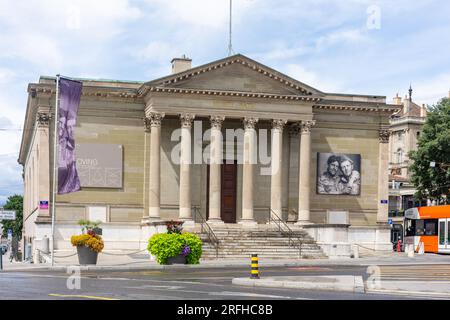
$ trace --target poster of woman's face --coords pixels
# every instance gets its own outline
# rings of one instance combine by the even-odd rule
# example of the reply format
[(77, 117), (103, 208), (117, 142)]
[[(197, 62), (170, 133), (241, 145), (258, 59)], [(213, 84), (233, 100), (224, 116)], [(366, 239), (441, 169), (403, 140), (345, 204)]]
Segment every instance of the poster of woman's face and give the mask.
[(361, 183), (361, 155), (357, 154), (345, 154), (323, 153), (318, 153), (317, 162), (317, 193), (327, 195), (351, 195), (356, 196), (360, 195)]

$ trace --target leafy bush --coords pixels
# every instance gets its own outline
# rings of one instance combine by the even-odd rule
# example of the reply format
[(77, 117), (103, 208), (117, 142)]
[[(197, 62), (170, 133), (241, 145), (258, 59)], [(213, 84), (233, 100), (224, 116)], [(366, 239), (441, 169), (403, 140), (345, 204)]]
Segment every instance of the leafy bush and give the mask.
[(202, 242), (200, 238), (197, 235), (189, 233), (182, 234), (186, 245), (190, 247), (190, 252), (187, 256), (187, 263), (190, 264), (198, 264), (202, 254)]
[[(156, 256), (158, 263), (163, 264), (167, 264), (168, 258), (177, 256), (180, 254), (186, 254), (186, 260), (188, 264), (198, 264), (202, 253), (202, 243), (199, 237), (193, 234), (187, 233), (180, 234), (178, 233), (165, 233), (163, 234), (154, 234), (149, 240), (147, 249), (151, 254)], [(189, 246), (189, 249), (185, 248)]]

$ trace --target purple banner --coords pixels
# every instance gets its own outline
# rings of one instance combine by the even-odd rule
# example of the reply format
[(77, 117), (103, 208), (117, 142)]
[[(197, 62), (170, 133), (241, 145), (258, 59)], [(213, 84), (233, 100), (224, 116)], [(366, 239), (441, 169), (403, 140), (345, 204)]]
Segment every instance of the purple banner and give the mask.
[(58, 194), (65, 194), (78, 191), (81, 189), (80, 182), (76, 167), (75, 150), (74, 128), (76, 124), (77, 114), (80, 102), (82, 87), (82, 83), (68, 79), (60, 78), (59, 86), (60, 92), (59, 118), (58, 129), (59, 147), (58, 170)]

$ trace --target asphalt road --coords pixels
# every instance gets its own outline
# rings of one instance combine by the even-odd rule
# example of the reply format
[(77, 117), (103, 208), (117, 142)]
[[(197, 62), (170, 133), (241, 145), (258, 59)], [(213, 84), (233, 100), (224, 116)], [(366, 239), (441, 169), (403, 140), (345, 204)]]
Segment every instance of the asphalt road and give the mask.
[[(359, 294), (291, 289), (261, 288), (242, 287), (231, 284), (232, 278), (249, 276), (248, 268), (236, 267), (228, 268), (199, 268), (141, 271), (117, 271), (81, 272), (80, 289), (69, 289), (67, 284), (76, 286), (77, 282), (67, 274), (63, 272), (38, 271), (22, 272), (0, 272), (1, 299), (50, 299), (127, 300), (273, 300), (355, 300), (430, 299), (426, 295), (420, 296), (411, 296), (376, 294)], [(308, 267), (278, 267), (262, 268), (260, 272), (261, 276), (330, 275), (361, 275), (367, 279), (366, 267), (358, 266), (312, 266)]]

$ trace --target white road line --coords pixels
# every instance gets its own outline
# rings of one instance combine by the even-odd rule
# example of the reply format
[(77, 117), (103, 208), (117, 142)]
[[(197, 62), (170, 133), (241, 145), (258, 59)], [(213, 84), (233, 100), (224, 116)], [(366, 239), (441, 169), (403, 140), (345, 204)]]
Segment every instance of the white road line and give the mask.
[(299, 298), (286, 296), (270, 295), (253, 293), (239, 292), (221, 291), (223, 292), (214, 292), (210, 293), (210, 295), (219, 296), (236, 296), (247, 297), (264, 298), (285, 299), (309, 300), (313, 300), (312, 299), (306, 298)]

